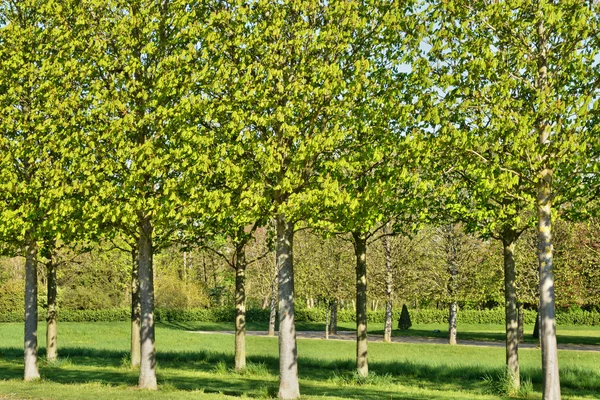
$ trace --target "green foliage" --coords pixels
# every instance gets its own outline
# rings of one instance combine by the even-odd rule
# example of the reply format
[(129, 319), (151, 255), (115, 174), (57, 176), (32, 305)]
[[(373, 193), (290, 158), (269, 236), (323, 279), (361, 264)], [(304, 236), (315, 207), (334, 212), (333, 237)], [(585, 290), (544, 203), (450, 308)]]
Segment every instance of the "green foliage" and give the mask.
[(109, 308), (114, 303), (111, 298), (110, 294), (102, 287), (93, 286), (89, 287), (82, 286), (78, 286), (67, 290), (60, 290), (60, 294), (58, 300), (61, 308), (73, 310), (97, 310)]
[(2, 284), (0, 287), (0, 310), (5, 311), (3, 312), (20, 311), (22, 314), (24, 300), (23, 299), (24, 288), (24, 284), (23, 280), (11, 279)]
[(167, 273), (158, 275), (155, 282), (156, 288), (156, 297), (155, 304), (157, 308), (168, 309), (188, 309), (205, 307), (209, 305), (209, 299), (205, 292), (204, 288), (198, 284), (191, 282), (183, 282), (179, 279)]
[[(234, 322), (235, 309), (227, 307), (215, 307), (213, 308), (177, 309), (166, 309), (156, 308), (155, 313), (155, 321), (174, 322)], [(90, 322), (101, 321), (105, 322), (120, 321), (128, 321), (130, 317), (130, 309), (120, 308), (89, 310), (76, 310), (60, 308), (58, 316), (59, 321), (72, 322)], [(466, 324), (504, 324), (504, 309), (497, 308), (488, 310), (461, 310), (458, 315), (458, 322)], [(600, 311), (557, 311), (557, 324), (562, 325), (589, 326), (600, 326)], [(411, 310), (411, 323), (416, 324), (442, 324), (448, 322), (448, 311), (432, 309)], [(325, 322), (325, 310), (320, 308), (304, 309), (296, 309), (296, 321), (301, 322)], [(269, 309), (251, 308), (247, 310), (247, 322), (269, 322)], [(0, 322), (23, 322), (23, 311), (1, 311), (0, 316)], [(345, 323), (355, 322), (355, 312), (350, 310), (338, 310), (338, 322)], [(385, 311), (367, 311), (368, 322), (377, 323), (385, 323)], [(535, 324), (536, 311), (526, 310), (524, 315), (526, 324)], [(396, 311), (393, 316), (397, 321), (400, 317), (400, 312)], [(40, 321), (45, 320), (45, 316), (42, 311), (38, 317)]]
[(403, 304), (399, 320), (398, 321), (398, 329), (402, 330), (406, 330), (410, 328), (412, 326), (411, 319), (408, 309), (405, 304)]

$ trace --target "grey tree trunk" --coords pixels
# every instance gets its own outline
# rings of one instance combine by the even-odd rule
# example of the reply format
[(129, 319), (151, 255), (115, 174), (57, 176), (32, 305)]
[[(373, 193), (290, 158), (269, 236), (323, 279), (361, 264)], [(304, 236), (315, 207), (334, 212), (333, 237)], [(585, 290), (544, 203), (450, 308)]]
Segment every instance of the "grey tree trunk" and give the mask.
[(334, 299), (331, 304), (331, 316), (329, 328), (329, 334), (332, 335), (336, 335), (337, 333), (337, 320), (338, 300)]
[(131, 341), (130, 345), (131, 365), (133, 367), (138, 367), (140, 364), (140, 359), (141, 343), (140, 339), (141, 329), (141, 310), (139, 288), (140, 288), (139, 275), (139, 261), (137, 255), (137, 249), (133, 248), (131, 252), (132, 258), (131, 290)]
[(153, 274), (153, 228), (149, 217), (144, 216), (140, 218), (140, 233), (138, 250), (139, 264), (140, 303), (141, 307), (140, 363), (139, 386), (142, 389), (157, 390), (156, 367), (155, 333), (154, 320), (154, 297)]
[(278, 398), (283, 399), (296, 399), (300, 397), (298, 374), (297, 348), (294, 312), (294, 281), (293, 258), (293, 233), (294, 225), (286, 219), (285, 215), (279, 214), (277, 218), (277, 244), (276, 248), (279, 290), (279, 348), (280, 376)]
[(506, 230), (503, 235), (504, 276), (505, 278), (505, 309), (506, 341), (506, 354), (507, 376), (509, 380), (509, 392), (514, 393), (520, 389), (520, 373), (518, 355), (518, 325), (517, 306), (516, 283), (516, 272), (514, 255), (516, 234), (511, 230)]
[(457, 345), (457, 321), (458, 303), (455, 301), (451, 301), (449, 308), (449, 345)]
[(37, 353), (38, 349), (37, 334), (38, 315), (37, 304), (37, 244), (33, 241), (26, 246), (25, 275), (25, 296), (24, 303), (25, 307), (24, 326), (24, 381), (36, 380), (40, 378), (38, 367), (38, 357)]
[[(391, 342), (392, 340), (393, 297), (393, 272), (391, 251), (387, 235), (383, 236), (382, 240), (385, 253), (385, 260), (386, 274), (385, 278), (386, 288), (386, 302), (385, 317), (384, 338), (384, 342)], [(387, 224), (385, 227), (385, 234), (389, 234), (389, 228)]]
[[(543, 163), (538, 175), (537, 192), (538, 242), (539, 279), (541, 331), (540, 339), (541, 343), (543, 383), (543, 400), (556, 400), (561, 399), (557, 349), (555, 311), (555, 302), (553, 268), (553, 253), (551, 229), (551, 216), (552, 200), (551, 185), (553, 172), (547, 160), (542, 159), (540, 155), (540, 159)], [(538, 44), (537, 48), (539, 53), (537, 58), (538, 68), (536, 87), (539, 97), (543, 97), (548, 91), (547, 65), (548, 61), (548, 39), (543, 18), (543, 11), (539, 10), (539, 18), (537, 28)], [(542, 146), (549, 146), (550, 126), (545, 115), (546, 111), (542, 109), (538, 111), (537, 121), (538, 143)]]
[(245, 284), (246, 260), (245, 250), (243, 245), (238, 245), (236, 249), (235, 267), (236, 271), (235, 290), (235, 370), (240, 371), (246, 368), (246, 348), (245, 343), (246, 321), (246, 307)]
[(356, 314), (357, 336), (356, 359), (357, 372), (360, 376), (364, 377), (368, 376), (368, 348), (367, 325), (367, 264), (366, 255), (367, 247), (366, 238), (358, 232), (353, 232), (354, 245), (356, 258)]
[(56, 265), (51, 259), (47, 266), (47, 300), (48, 306), (46, 322), (47, 322), (46, 335), (46, 357), (48, 361), (52, 361), (56, 360), (58, 355), (57, 344), (57, 298)]
[(275, 336), (275, 326), (277, 314), (277, 307), (278, 287), (277, 289), (278, 283), (278, 266), (276, 261), (274, 271), (274, 276), (272, 282), (271, 292), (270, 307), (269, 325), (268, 336)]
[(518, 303), (518, 340), (521, 344), (524, 340), (524, 307), (523, 303), (519, 302)]
[[(454, 260), (454, 253), (450, 256), (453, 257), (449, 263), (449, 267), (450, 277), (448, 288), (451, 300), (449, 307), (449, 316), (448, 320), (449, 324), (449, 344), (454, 346), (457, 342), (457, 322), (458, 304), (454, 298), (457, 289), (456, 286), (456, 281), (458, 273), (457, 267), (453, 260)], [(455, 249), (451, 246), (453, 252)]]
[(326, 310), (325, 333), (325, 338), (328, 339), (329, 339), (330, 329), (330, 319), (331, 305), (331, 301), (327, 300), (326, 303)]
[(553, 255), (551, 229), (550, 182), (551, 176), (550, 171), (546, 170), (544, 175), (540, 182), (540, 191), (538, 195), (538, 245), (540, 308), (540, 336), (542, 355), (543, 389), (543, 399), (548, 400), (560, 399), (560, 388), (556, 334), (554, 280), (553, 275)]

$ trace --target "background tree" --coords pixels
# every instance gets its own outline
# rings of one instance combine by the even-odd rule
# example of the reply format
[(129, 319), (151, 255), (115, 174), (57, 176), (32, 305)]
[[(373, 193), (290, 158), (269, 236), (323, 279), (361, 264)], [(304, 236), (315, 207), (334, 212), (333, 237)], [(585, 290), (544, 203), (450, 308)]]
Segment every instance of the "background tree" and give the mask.
[[(477, 115), (483, 109), (485, 128), (508, 135), (497, 146), (508, 146), (515, 151), (505, 172), (512, 174), (512, 178), (532, 183), (518, 195), (536, 209), (538, 224), (538, 260), (540, 271), (540, 305), (542, 317), (542, 363), (544, 374), (544, 399), (560, 398), (555, 330), (554, 289), (551, 225), (551, 206), (574, 196), (586, 175), (585, 170), (590, 166), (585, 154), (590, 139), (587, 121), (597, 90), (595, 60), (598, 48), (591, 45), (598, 31), (598, 5), (592, 2), (556, 2), (542, 0), (533, 2), (481, 2), (471, 4), (460, 0), (433, 5), (433, 24), (440, 46), (432, 49), (440, 61), (459, 60), (459, 69), (446, 63), (449, 73), (443, 80), (472, 112), (469, 116)], [(480, 155), (484, 163), (494, 164), (498, 153)], [(452, 122), (452, 115), (441, 115), (442, 119)]]

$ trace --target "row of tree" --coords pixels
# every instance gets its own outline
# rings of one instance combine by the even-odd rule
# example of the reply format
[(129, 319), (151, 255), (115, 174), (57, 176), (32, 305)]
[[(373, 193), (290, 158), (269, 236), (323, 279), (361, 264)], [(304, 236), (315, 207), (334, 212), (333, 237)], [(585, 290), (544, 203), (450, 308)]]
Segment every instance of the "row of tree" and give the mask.
[[(449, 258), (444, 248), (443, 230), (424, 225), (413, 237), (397, 235), (386, 237), (387, 244), (380, 241), (369, 244), (368, 289), (369, 308), (374, 311), (384, 309), (387, 301), (419, 308), (444, 308), (450, 299), (448, 288), (451, 272), (445, 262)], [(155, 306), (164, 309), (186, 309), (235, 306), (235, 272), (223, 257), (233, 252), (232, 244), (220, 241), (211, 244), (211, 248), (196, 248), (183, 251), (177, 245), (158, 252), (154, 260), (156, 300)], [(132, 301), (128, 278), (131, 274), (131, 260), (128, 254), (109, 243), (102, 246), (95, 245), (82, 255), (67, 248), (55, 254), (57, 295), (57, 305), (64, 310), (89, 310), (124, 308)], [(303, 229), (295, 234), (295, 294), (303, 307), (323, 306), (329, 301), (335, 301), (340, 307), (354, 309), (353, 267), (353, 249), (348, 237), (336, 236), (326, 238)], [(559, 220), (555, 226), (555, 244), (556, 306), (562, 310), (575, 309), (598, 310), (600, 303), (598, 263), (598, 227), (594, 220), (584, 223), (567, 223)], [(463, 232), (459, 225), (458, 229), (462, 245), (457, 250), (463, 261), (457, 265), (457, 291), (454, 295), (461, 308), (480, 309), (502, 306), (504, 297), (501, 242), (476, 238)], [(246, 302), (251, 308), (269, 308), (272, 296), (275, 267), (274, 249), (269, 243), (265, 228), (257, 230), (245, 250), (251, 256), (268, 254), (247, 267)], [(538, 300), (535, 231), (527, 230), (515, 246), (518, 303), (529, 309), (536, 309)], [(0, 258), (0, 310), (19, 311), (23, 309), (24, 270), (21, 258)], [(48, 303), (48, 272), (46, 268), (38, 268), (38, 304), (45, 309)], [(38, 265), (45, 265), (50, 262), (39, 255)], [(392, 291), (387, 293), (388, 279), (392, 284)], [(389, 264), (386, 252), (386, 245), (389, 249)]]
[[(467, 228), (502, 241), (504, 261), (508, 372), (514, 387), (519, 387), (515, 241), (536, 220), (537, 234), (544, 399), (560, 398), (556, 345), (551, 220), (553, 209), (584, 218), (593, 206), (583, 206), (597, 190), (597, 180), (598, 4), (592, 1), (463, 1), (426, 2), (293, 0), (287, 1), (101, 0), (0, 1), (0, 238), (6, 249), (25, 255), (25, 380), (39, 378), (37, 366), (37, 255), (51, 260), (59, 247), (120, 237), (132, 263), (132, 357), (140, 349), (140, 388), (156, 389), (153, 261), (154, 253), (175, 243), (185, 247), (213, 242), (217, 236), (232, 243), (235, 251), (225, 256), (236, 272), (236, 367), (243, 367), (246, 266), (255, 260), (246, 256), (246, 246), (258, 228), (274, 220), (278, 292), (280, 368), (279, 398), (299, 398), (297, 355), (294, 319), (294, 231), (306, 225), (326, 234), (349, 234), (356, 258), (357, 372), (367, 376), (367, 243), (393, 233), (411, 232), (427, 219), (448, 227), (447, 220), (462, 220)], [(55, 266), (49, 266), (48, 282), (55, 282)], [(455, 267), (460, 261), (457, 253), (447, 262)], [(445, 233), (451, 241), (457, 237), (451, 227)], [(49, 283), (48, 295), (56, 293), (55, 285)]]

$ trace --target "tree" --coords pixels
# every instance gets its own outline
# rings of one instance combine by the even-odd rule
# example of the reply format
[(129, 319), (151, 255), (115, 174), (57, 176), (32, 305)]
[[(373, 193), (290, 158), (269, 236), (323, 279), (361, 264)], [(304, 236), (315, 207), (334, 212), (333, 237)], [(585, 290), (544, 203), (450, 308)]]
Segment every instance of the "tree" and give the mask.
[(191, 172), (205, 170), (207, 162), (203, 152), (198, 152), (210, 140), (196, 121), (203, 117), (189, 112), (201, 100), (193, 95), (193, 88), (203, 84), (204, 68), (200, 45), (202, 13), (206, 10), (193, 2), (139, 0), (131, 2), (90, 0), (83, 3), (85, 23), (95, 36), (86, 54), (92, 80), (90, 95), (94, 101), (90, 113), (96, 120), (95, 126), (86, 133), (84, 149), (79, 165), (94, 195), (88, 206), (88, 219), (99, 219), (108, 226), (115, 226), (131, 240), (137, 239), (137, 250), (141, 312), (141, 350), (139, 387), (145, 389), (157, 389), (155, 352), (153, 256), (157, 249), (168, 244), (184, 216), (177, 214), (182, 210), (194, 189), (195, 183), (185, 179)]
[(319, 3), (311, 0), (300, 0), (286, 3), (260, 2), (251, 5), (233, 3), (220, 7), (225, 23), (234, 25), (226, 42), (235, 46), (235, 57), (225, 71), (247, 71), (239, 76), (234, 93), (241, 107), (231, 111), (232, 120), (240, 124), (238, 139), (256, 164), (257, 178), (264, 186), (276, 224), (276, 250), (279, 275), (280, 377), (279, 397), (295, 399), (299, 396), (294, 318), (293, 237), (296, 223), (309, 217), (319, 207), (311, 207), (336, 197), (336, 186), (327, 173), (327, 164), (336, 161), (336, 152), (348, 128), (342, 124), (368, 82), (367, 77), (371, 67), (363, 52), (385, 26), (391, 33), (397, 24), (395, 8), (387, 2), (366, 5), (358, 2)]
[[(26, 282), (25, 287), (25, 381), (39, 378), (37, 363), (37, 267), (39, 250), (44, 244), (54, 246), (58, 241), (69, 242), (81, 233), (81, 224), (76, 223), (82, 194), (73, 182), (70, 166), (70, 155), (65, 149), (75, 141), (75, 134), (81, 126), (80, 91), (74, 82), (79, 82), (83, 72), (75, 58), (67, 64), (64, 60), (82, 49), (82, 45), (75, 40), (76, 32), (72, 19), (59, 2), (27, 0), (20, 2), (1, 2), (0, 9), (0, 190), (0, 241), (9, 243), (16, 252), (25, 255)], [(50, 328), (54, 327), (54, 318), (49, 318)], [(49, 356), (56, 355), (51, 346)]]
[[(498, 174), (507, 175), (503, 180), (529, 182), (517, 195), (537, 213), (538, 229), (538, 263), (540, 270), (540, 297), (542, 342), (543, 392), (545, 400), (560, 398), (555, 328), (553, 261), (551, 229), (551, 207), (573, 198), (581, 187), (590, 164), (585, 155), (591, 142), (588, 122), (591, 108), (596, 108), (597, 84), (595, 65), (598, 49), (594, 44), (598, 30), (598, 5), (593, 2), (564, 1), (558, 2), (540, 0), (532, 2), (476, 2), (452, 1), (432, 5), (432, 25), (436, 39), (431, 51), (432, 57), (445, 70), (439, 83), (451, 93), (450, 102), (459, 100), (468, 117), (456, 119), (452, 113), (435, 114), (433, 119), (441, 134), (456, 131), (457, 144), (469, 140), (471, 129), (463, 124), (478, 121), (478, 132), (485, 130), (504, 134), (501, 142), (489, 142), (488, 153), (478, 155), (482, 163), (494, 166), (501, 155), (505, 157)], [(507, 292), (513, 291), (511, 277), (508, 273)], [(511, 320), (514, 313), (510, 311), (507, 315)]]

